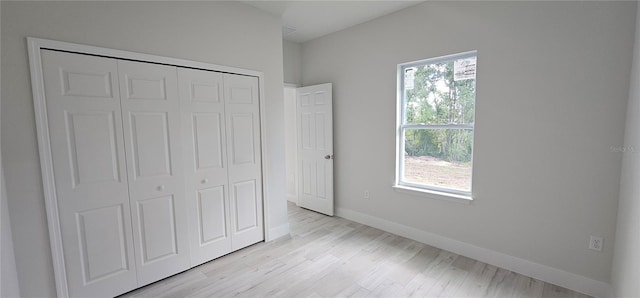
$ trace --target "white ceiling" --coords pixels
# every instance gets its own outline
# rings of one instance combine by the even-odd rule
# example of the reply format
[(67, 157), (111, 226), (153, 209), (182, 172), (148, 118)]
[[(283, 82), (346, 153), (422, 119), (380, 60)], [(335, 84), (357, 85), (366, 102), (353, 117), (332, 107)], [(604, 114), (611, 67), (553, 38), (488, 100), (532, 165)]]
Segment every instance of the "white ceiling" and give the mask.
[(422, 2), (417, 0), (409, 1), (339, 1), (335, 0), (313, 1), (280, 1), (255, 0), (242, 2), (283, 18), (283, 32), (291, 30), (287, 28), (295, 29), (294, 33), (286, 34), (283, 38), (290, 41), (301, 43), (359, 24)]

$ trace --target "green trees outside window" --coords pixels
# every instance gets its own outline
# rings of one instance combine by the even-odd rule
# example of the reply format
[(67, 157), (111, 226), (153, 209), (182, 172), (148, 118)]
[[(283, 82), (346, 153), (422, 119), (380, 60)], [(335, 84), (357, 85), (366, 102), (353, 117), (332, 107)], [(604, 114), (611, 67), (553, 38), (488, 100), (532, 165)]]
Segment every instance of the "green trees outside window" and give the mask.
[(469, 53), (448, 58), (438, 58), (433, 62), (426, 60), (422, 63), (413, 63), (401, 67), (403, 77), (401, 106), (403, 119), (400, 129), (403, 155), (400, 159), (403, 164), (400, 183), (404, 182), (420, 186), (450, 189), (470, 193), (473, 144), (473, 129), (475, 109), (476, 79), (475, 81), (476, 61), (475, 53)]

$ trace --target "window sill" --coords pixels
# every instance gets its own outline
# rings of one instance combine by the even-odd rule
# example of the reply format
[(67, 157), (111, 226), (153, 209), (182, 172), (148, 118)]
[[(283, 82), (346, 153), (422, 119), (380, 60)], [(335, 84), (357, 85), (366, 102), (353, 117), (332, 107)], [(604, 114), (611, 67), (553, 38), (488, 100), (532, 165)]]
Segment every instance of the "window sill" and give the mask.
[(433, 199), (447, 201), (462, 204), (469, 204), (474, 200), (471, 196), (456, 194), (449, 193), (437, 191), (423, 189), (411, 187), (398, 185), (394, 185), (393, 187), (396, 192)]

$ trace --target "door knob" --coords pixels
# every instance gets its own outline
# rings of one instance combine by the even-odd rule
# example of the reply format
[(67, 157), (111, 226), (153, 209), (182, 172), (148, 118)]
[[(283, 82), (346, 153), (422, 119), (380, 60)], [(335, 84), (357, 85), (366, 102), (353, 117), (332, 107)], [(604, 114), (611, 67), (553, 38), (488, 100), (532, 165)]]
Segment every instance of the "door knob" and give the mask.
[(324, 157), (324, 158), (328, 160), (332, 159), (335, 157), (331, 154), (329, 154)]
[(165, 186), (163, 185), (161, 185), (157, 187), (158, 192), (159, 191), (163, 191), (165, 188)]
[(209, 180), (206, 178), (202, 180), (201, 183), (204, 184), (208, 183)]

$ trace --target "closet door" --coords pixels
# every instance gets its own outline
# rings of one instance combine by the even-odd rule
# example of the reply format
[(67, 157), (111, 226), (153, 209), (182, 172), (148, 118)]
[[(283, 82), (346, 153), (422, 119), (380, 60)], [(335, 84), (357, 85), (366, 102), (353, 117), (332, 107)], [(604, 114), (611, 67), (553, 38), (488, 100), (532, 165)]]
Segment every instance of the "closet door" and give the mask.
[(258, 77), (224, 74), (224, 91), (227, 139), (226, 143), (228, 155), (228, 173), (230, 201), (232, 250), (236, 250), (258, 242), (264, 240), (263, 222), (261, 161)]
[(184, 192), (184, 180), (180, 138), (180, 115), (175, 67), (147, 63), (124, 61), (118, 60), (118, 66), (125, 142), (131, 210), (138, 276), (138, 285), (141, 286), (182, 271), (189, 268), (188, 233)]
[(124, 143), (122, 133), (120, 95), (118, 90), (117, 67), (115, 60), (84, 55), (42, 50), (42, 59), (48, 122), (60, 226), (64, 253), (64, 265), (70, 297), (100, 296), (114, 296), (137, 288), (129, 199), (125, 161)]
[(191, 266), (195, 266), (231, 252), (231, 243), (229, 221), (229, 194), (227, 174), (227, 166), (225, 118), (223, 79), (223, 75), (217, 72), (178, 68), (179, 90), (181, 101), (183, 132), (186, 195), (189, 219)]

